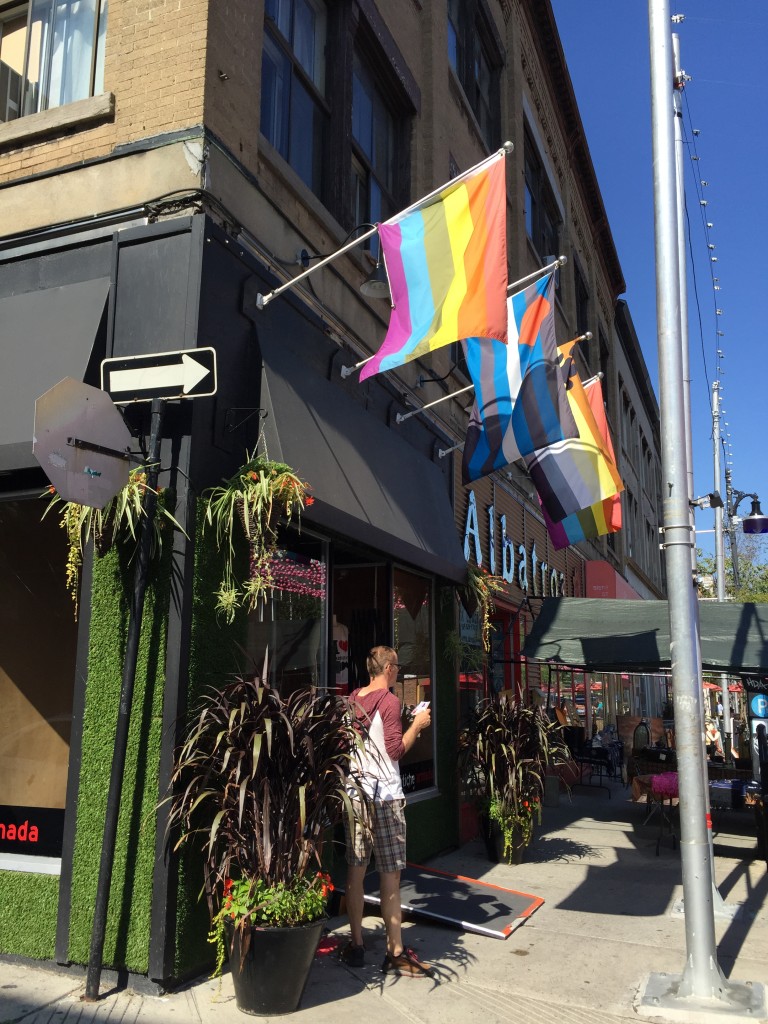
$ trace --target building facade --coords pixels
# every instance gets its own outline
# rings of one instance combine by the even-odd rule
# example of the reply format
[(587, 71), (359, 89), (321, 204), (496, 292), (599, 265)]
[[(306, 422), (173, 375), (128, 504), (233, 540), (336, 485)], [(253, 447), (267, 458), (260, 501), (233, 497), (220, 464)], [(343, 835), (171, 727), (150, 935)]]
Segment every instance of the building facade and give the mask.
[[(347, 692), (364, 678), (365, 653), (375, 643), (395, 643), (405, 672), (401, 697), (433, 700), (434, 724), (404, 765), (412, 858), (423, 857), (460, 840), (459, 797), (454, 768), (460, 709), (456, 689), (474, 700), (478, 688), (544, 690), (551, 680), (519, 660), (520, 641), (540, 596), (589, 594), (593, 574), (650, 598), (664, 592), (658, 553), (639, 541), (658, 513), (658, 413), (628, 313), (618, 300), (624, 285), (549, 3), (524, 1), (302, 0), (160, 2), (38, 5), (0, 0), (0, 345), (0, 503), (2, 578), (0, 777), (0, 952), (67, 963), (86, 963), (125, 637), (126, 594), (132, 576), (119, 551), (84, 550), (77, 621), (65, 583), (67, 540), (56, 507), (41, 521), (47, 479), (31, 453), (35, 400), (67, 376), (100, 388), (102, 360), (213, 347), (217, 358), (216, 394), (167, 404), (160, 475), (178, 523), (153, 570), (143, 625), (105, 951), (109, 965), (165, 983), (198, 969), (208, 958), (197, 903), (198, 880), (166, 853), (162, 807), (178, 725), (196, 689), (226, 677), (272, 644), (274, 684), (286, 689), (310, 683)], [(481, 159), (509, 138), (515, 145), (506, 165), (510, 281), (564, 253), (557, 298), (557, 340), (592, 331), (577, 357), (584, 376), (603, 371), (608, 413), (623, 475), (629, 463), (638, 526), (630, 546), (620, 534), (556, 552), (550, 546), (530, 481), (520, 466), (462, 487), (458, 451), (466, 426), (466, 393), (410, 417), (409, 413), (467, 386), (458, 345), (363, 383), (349, 369), (376, 352), (388, 323), (389, 303), (360, 293), (379, 256), (373, 237), (269, 302), (263, 298), (319, 259)], [(292, 466), (313, 490), (300, 527), (281, 535), (283, 580), (259, 615), (239, 614), (231, 625), (215, 614), (218, 554), (201, 521), (203, 494), (260, 450)], [(458, 635), (476, 644), (476, 626), (456, 599), (470, 563), (492, 568), (509, 583), (497, 606), (493, 657), (482, 680), (466, 678), (450, 640)], [(138, 451), (147, 445), (149, 405), (136, 402), (124, 411)], [(35, 657), (43, 630), (54, 659)], [(639, 419), (622, 424), (624, 395)], [(18, 907), (36, 903), (21, 929)]]

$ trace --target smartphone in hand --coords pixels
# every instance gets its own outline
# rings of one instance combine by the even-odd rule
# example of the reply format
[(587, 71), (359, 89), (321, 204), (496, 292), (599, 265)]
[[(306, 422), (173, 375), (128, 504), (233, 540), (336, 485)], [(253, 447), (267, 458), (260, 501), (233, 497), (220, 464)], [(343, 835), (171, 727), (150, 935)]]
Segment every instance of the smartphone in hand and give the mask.
[(422, 701), (413, 708), (413, 715), (417, 714), (428, 709), (430, 705), (430, 701)]

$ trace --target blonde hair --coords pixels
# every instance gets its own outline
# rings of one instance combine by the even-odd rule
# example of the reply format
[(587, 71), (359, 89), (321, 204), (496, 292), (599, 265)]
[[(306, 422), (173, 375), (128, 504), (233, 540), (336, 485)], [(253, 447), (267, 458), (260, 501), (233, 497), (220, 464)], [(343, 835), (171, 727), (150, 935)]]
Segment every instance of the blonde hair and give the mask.
[(366, 666), (370, 677), (373, 678), (383, 673), (387, 665), (392, 663), (393, 659), (397, 657), (397, 653), (394, 648), (388, 646), (380, 645), (371, 649), (367, 657)]

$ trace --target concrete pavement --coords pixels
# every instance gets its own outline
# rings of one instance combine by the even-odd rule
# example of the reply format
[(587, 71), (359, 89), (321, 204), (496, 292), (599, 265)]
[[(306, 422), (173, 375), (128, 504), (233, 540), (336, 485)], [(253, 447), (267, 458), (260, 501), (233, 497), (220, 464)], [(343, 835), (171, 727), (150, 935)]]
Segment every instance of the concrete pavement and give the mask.
[[(544, 897), (546, 902), (506, 940), (488, 938), (413, 919), (404, 926), (405, 941), (435, 967), (435, 981), (385, 978), (378, 969), (384, 954), (383, 927), (373, 912), (365, 920), (368, 964), (360, 970), (343, 967), (332, 954), (316, 958), (300, 1010), (290, 1018), (300, 1024), (357, 1024), (374, 1021), (452, 1024), (609, 1024), (639, 1020), (632, 1003), (650, 973), (681, 973), (685, 964), (685, 923), (673, 909), (682, 897), (680, 853), (665, 839), (656, 857), (657, 825), (644, 823), (646, 806), (630, 802), (630, 793), (618, 782), (610, 782), (611, 799), (605, 789), (578, 788), (556, 808), (545, 808), (543, 823), (521, 866), (490, 865), (479, 841), (431, 861), (435, 868)], [(103, 996), (96, 1005), (81, 1002), (84, 976), (0, 960), (0, 1024), (87, 1024), (112, 1021), (122, 1024), (237, 1024), (246, 1018), (235, 1006), (229, 974), (221, 982), (201, 979), (163, 997), (109, 989), (108, 981), (102, 985)], [(716, 918), (719, 964), (726, 978), (768, 984), (768, 874), (764, 861), (757, 859), (751, 815), (715, 811), (716, 874), (719, 891), (729, 906), (741, 906), (735, 918)], [(331, 933), (342, 941), (348, 932), (344, 918), (330, 921)], [(691, 1024), (701, 1024), (702, 1016), (691, 1014)]]

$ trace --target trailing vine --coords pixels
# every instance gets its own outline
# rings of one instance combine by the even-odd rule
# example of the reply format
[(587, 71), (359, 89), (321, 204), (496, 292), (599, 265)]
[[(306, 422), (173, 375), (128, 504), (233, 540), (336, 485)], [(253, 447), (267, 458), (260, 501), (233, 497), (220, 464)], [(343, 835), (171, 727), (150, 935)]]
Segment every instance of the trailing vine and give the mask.
[[(41, 519), (54, 509), (61, 507), (60, 527), (66, 532), (68, 547), (66, 566), (66, 585), (74, 603), (74, 616), (77, 621), (79, 609), (79, 585), (84, 552), (89, 540), (93, 539), (96, 555), (103, 556), (116, 543), (129, 541), (138, 544), (138, 528), (144, 513), (144, 496), (149, 488), (145, 467), (138, 467), (130, 471), (128, 482), (102, 510), (64, 500), (52, 484), (40, 495), (50, 499)], [(154, 524), (152, 550), (153, 555), (160, 550), (162, 543), (162, 526), (165, 519), (182, 532), (182, 527), (164, 505), (163, 501), (158, 501)], [(155, 492), (159, 497), (164, 492), (161, 487)]]
[(461, 589), (463, 593), (463, 604), (480, 608), (481, 620), (481, 638), (483, 648), (487, 653), (490, 649), (490, 635), (491, 625), (490, 618), (495, 609), (494, 595), (505, 592), (505, 582), (502, 577), (492, 574), (481, 567), (472, 565), (467, 565), (467, 582)]

